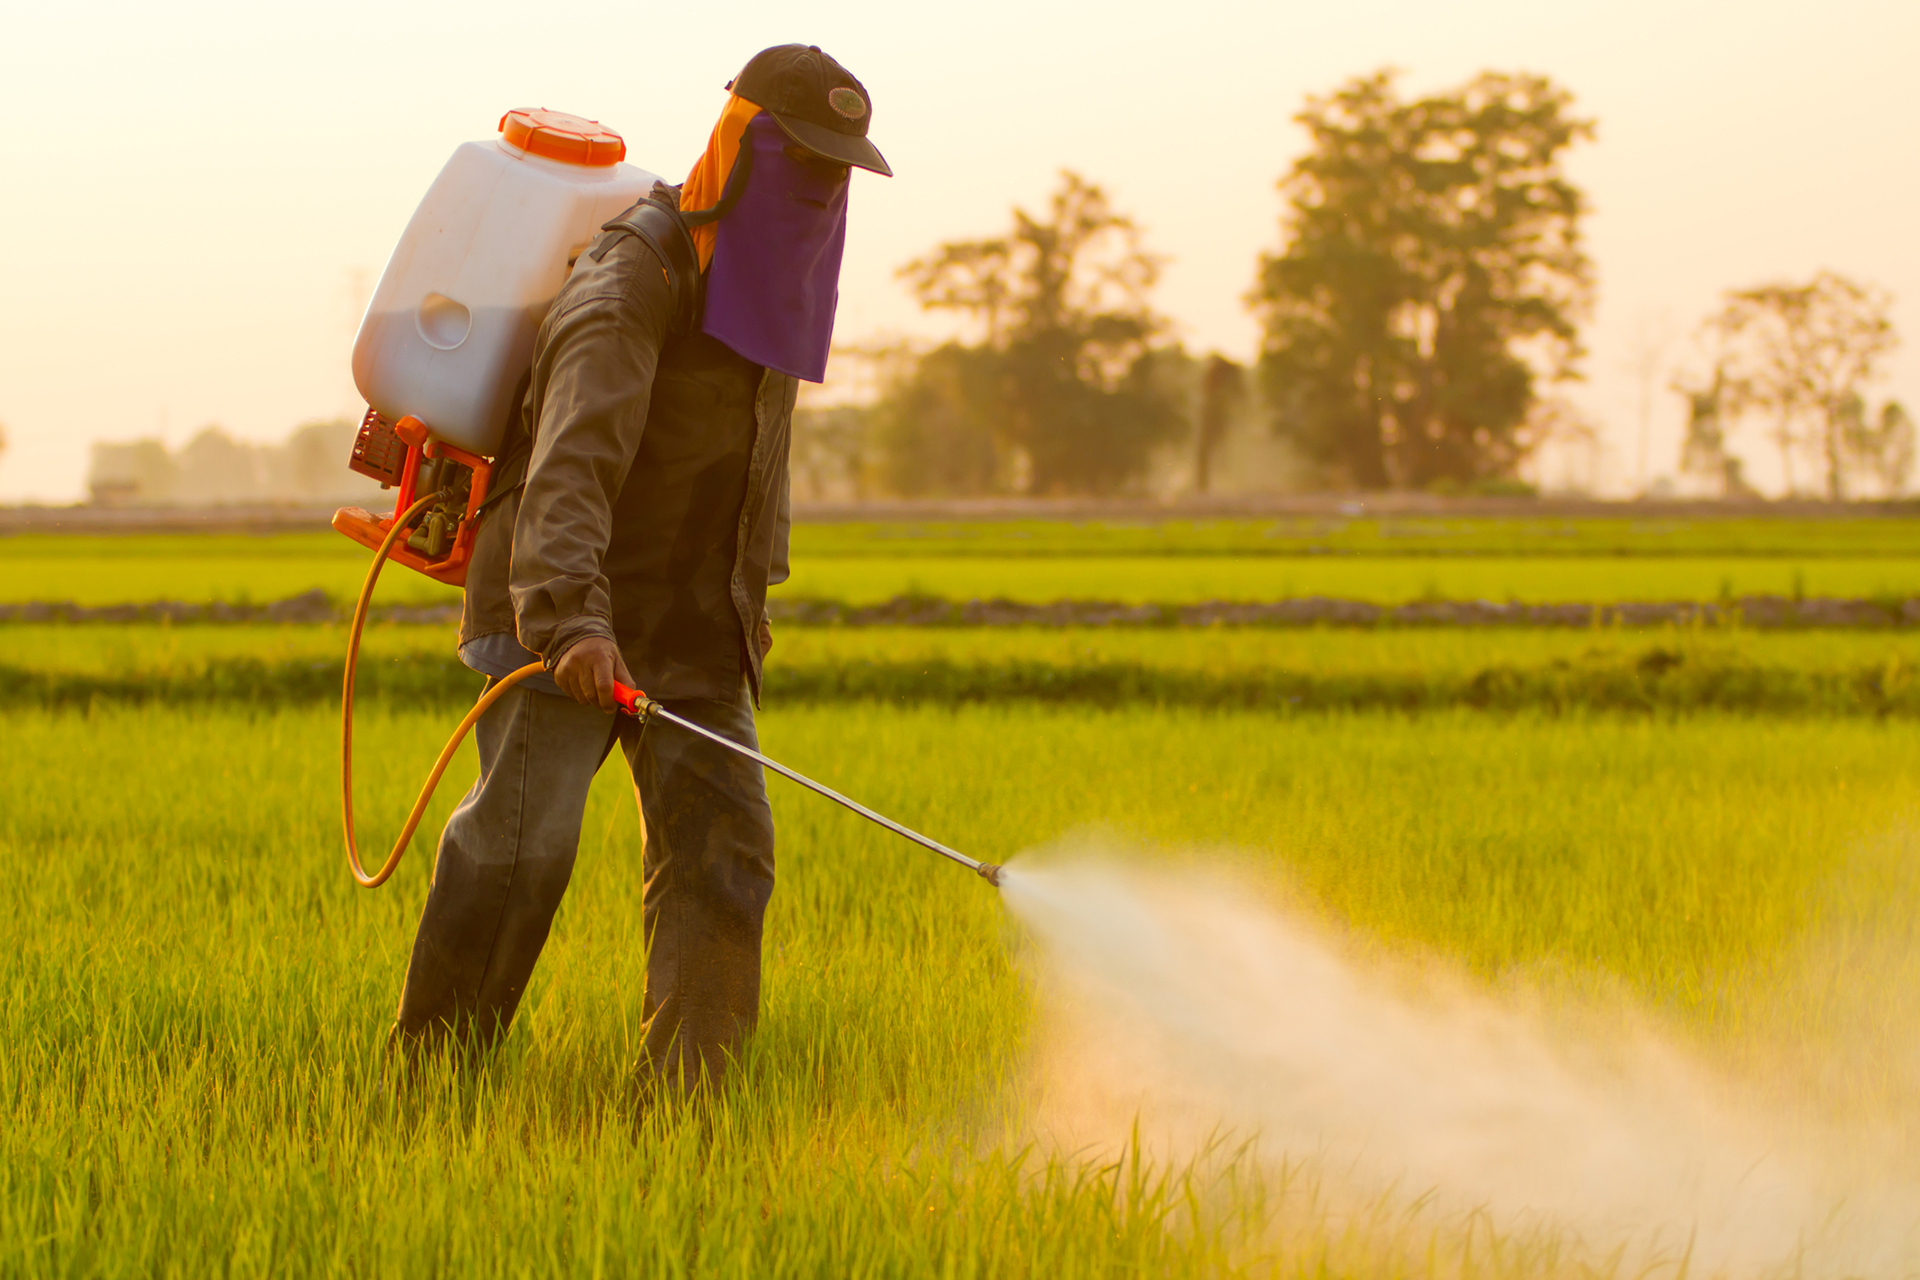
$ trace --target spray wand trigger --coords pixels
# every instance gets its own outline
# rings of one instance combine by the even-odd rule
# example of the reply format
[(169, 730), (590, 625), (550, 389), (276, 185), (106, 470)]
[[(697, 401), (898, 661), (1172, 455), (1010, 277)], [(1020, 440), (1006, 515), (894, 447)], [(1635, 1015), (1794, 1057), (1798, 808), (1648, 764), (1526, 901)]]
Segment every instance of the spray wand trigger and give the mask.
[(613, 696), (620, 709), (626, 713), (644, 722), (650, 719), (654, 712), (659, 709), (659, 704), (651, 699), (641, 690), (629, 687), (615, 681), (613, 685)]

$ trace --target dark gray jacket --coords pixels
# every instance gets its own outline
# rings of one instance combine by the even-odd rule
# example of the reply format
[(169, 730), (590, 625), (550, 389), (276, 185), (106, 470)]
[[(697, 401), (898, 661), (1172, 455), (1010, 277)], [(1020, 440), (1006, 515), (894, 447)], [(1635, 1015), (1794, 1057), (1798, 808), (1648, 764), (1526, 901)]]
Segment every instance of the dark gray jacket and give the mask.
[(460, 644), (508, 631), (551, 668), (573, 643), (589, 635), (614, 638), (639, 687), (657, 697), (734, 699), (744, 675), (758, 697), (761, 653), (755, 637), (764, 615), (767, 587), (786, 578), (789, 513), (788, 451), (797, 381), (752, 363), (704, 333), (673, 334), (674, 300), (663, 264), (645, 242), (630, 234), (615, 235), (599, 259), (583, 253), (539, 330), (521, 423), (531, 445), (503, 450), (498, 483), (510, 485), (524, 467), (524, 484), (490, 507), (478, 531), (466, 589)]

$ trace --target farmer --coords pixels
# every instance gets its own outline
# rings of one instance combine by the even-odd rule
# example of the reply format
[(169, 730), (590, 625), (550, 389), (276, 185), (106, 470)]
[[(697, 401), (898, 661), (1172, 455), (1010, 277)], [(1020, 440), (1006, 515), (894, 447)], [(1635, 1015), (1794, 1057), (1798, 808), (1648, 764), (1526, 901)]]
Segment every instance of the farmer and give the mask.
[(468, 578), (459, 643), (464, 664), (495, 679), (538, 659), (546, 670), (511, 689), (477, 723), (480, 776), (447, 823), (401, 997), (393, 1041), (409, 1052), (449, 1038), (484, 1048), (507, 1030), (571, 875), (589, 783), (616, 741), (625, 753), (644, 817), (646, 969), (643, 1070), (683, 1088), (720, 1075), (757, 1019), (762, 921), (774, 882), (774, 835), (761, 767), (685, 730), (615, 715), (614, 681), (641, 688), (680, 717), (756, 749), (755, 709), (770, 640), (765, 591), (788, 577), (789, 433), (798, 380), (821, 381), (831, 341), (851, 166), (891, 176), (867, 135), (872, 105), (862, 84), (819, 48), (788, 44), (758, 53), (739, 74), (705, 151), (679, 189), (658, 185), (583, 251), (539, 330), (527, 394), (501, 454), (498, 483), (508, 489), (480, 524)]

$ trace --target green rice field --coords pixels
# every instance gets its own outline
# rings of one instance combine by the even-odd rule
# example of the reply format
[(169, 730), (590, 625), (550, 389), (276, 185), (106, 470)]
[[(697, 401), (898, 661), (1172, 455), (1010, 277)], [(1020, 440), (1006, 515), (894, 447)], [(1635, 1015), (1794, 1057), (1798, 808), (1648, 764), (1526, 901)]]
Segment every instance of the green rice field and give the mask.
[(865, 605), (905, 594), (960, 600), (1002, 598), (1025, 602), (1092, 598), (1134, 603), (1182, 604), (1210, 600), (1257, 601), (1304, 596), (1328, 596), (1391, 604), (1423, 599), (1484, 599), (1538, 603), (1634, 600), (1706, 600), (1748, 594), (1862, 597), (1920, 595), (1920, 559), (1778, 559), (1755, 557), (1407, 557), (1403, 558), (1149, 557), (1084, 556), (994, 559), (947, 557), (849, 558), (799, 561), (783, 593)]
[[(0, 938), (0, 1277), (394, 1276), (1491, 1277), (1895, 1276), (1920, 1271), (1920, 1055), (1920, 860), (1920, 632), (1736, 628), (1417, 629), (777, 627), (760, 726), (766, 752), (920, 830), (1041, 884), (1065, 847), (1165, 886), (1234, 884), (1235, 904), (1324, 939), (1346, 966), (1319, 1030), (1242, 1019), (1248, 1033), (1309, 1040), (1418, 985), (1462, 1020), (1407, 1049), (1409, 1003), (1335, 1058), (1337, 1076), (1416, 1094), (1473, 1027), (1547, 1026), (1596, 1059), (1652, 1044), (1661, 1082), (1682, 1076), (1782, 1152), (1827, 1152), (1848, 1217), (1777, 1198), (1736, 1161), (1735, 1220), (1805, 1225), (1806, 1251), (1731, 1263), (1711, 1253), (1717, 1209), (1678, 1203), (1679, 1242), (1632, 1218), (1604, 1233), (1474, 1200), (1470, 1142), (1440, 1177), (1357, 1187), (1338, 1146), (1264, 1144), (1246, 1109), (1205, 1112), (1192, 1142), (1165, 1138), (1188, 1096), (1155, 1041), (1096, 1041), (1066, 1015), (1049, 936), (985, 882), (776, 777), (780, 878), (767, 924), (762, 1024), (725, 1088), (679, 1102), (634, 1087), (642, 1008), (641, 845), (633, 790), (616, 764), (596, 779), (572, 886), (511, 1036), (490, 1058), (383, 1079), (381, 1048), (431, 869), (429, 833), (383, 890), (357, 889), (339, 850), (337, 690), (346, 631), (340, 625), (13, 624), (0, 626)], [(1920, 593), (1920, 522), (1349, 522), (801, 526), (792, 592), (859, 602), (898, 594), (1180, 600), (1291, 595), (1590, 599)], [(313, 586), (349, 597), (365, 553), (328, 534), (251, 538), (0, 538), (0, 600), (276, 599)], [(392, 839), (425, 767), (480, 683), (454, 661), (452, 627), (377, 623), (366, 631), (356, 761), (362, 847)], [(1088, 1141), (1062, 1119), (1102, 1073), (1140, 1088)], [(1675, 1126), (1608, 1093), (1594, 1146)], [(421, 830), (434, 833), (475, 769), (463, 747)], [(1314, 1098), (1336, 1081), (1265, 1072), (1241, 1089)], [(422, 578), (392, 571), (389, 600), (447, 598)], [(1487, 1123), (1526, 1099), (1482, 1081)], [(1167, 939), (1129, 933), (1120, 948), (1147, 965)], [(1236, 1045), (1199, 1038), (1196, 1053), (1232, 1063)], [(1208, 1029), (1198, 1009), (1174, 1009), (1166, 1025)], [(1108, 1042), (1086, 1077), (1060, 1071)]]
[[(1055, 1150), (1035, 1139), (1026, 1068), (1047, 1031), (1034, 1015), (1021, 938), (984, 884), (787, 786), (774, 791), (783, 870), (769, 925), (763, 1026), (733, 1087), (704, 1105), (646, 1108), (625, 1085), (639, 1024), (639, 851), (630, 789), (609, 769), (596, 787), (572, 890), (512, 1038), (486, 1067), (399, 1095), (380, 1089), (378, 1049), (428, 875), (423, 851), (378, 893), (353, 887), (336, 848), (329, 711), (10, 715), (0, 925), (14, 944), (0, 981), (0, 1274), (822, 1275), (1572, 1274), (1566, 1248), (1519, 1235), (1491, 1259), (1470, 1223), (1370, 1236), (1322, 1219), (1309, 1197), (1260, 1189), (1256, 1171)], [(767, 712), (767, 750), (985, 858), (1008, 859), (1059, 835), (1095, 829), (1184, 865), (1208, 848), (1383, 949), (1444, 958), (1485, 982), (1544, 972), (1615, 985), (1678, 1036), (1726, 1056), (1770, 1033), (1767, 976), (1782, 957), (1832, 923), (1902, 908), (1919, 751), (1908, 730), (1877, 723), (1623, 722), (1365, 715), (1295, 721), (1174, 711), (905, 710), (869, 705)], [(373, 837), (391, 829), (446, 716), (372, 713), (363, 724), (362, 803)]]
[[(1616, 711), (1661, 715), (1713, 710), (1773, 715), (1920, 716), (1920, 635), (1897, 631), (1760, 632), (1720, 626), (1475, 631), (1465, 628), (1342, 630), (869, 627), (845, 628), (781, 627), (764, 689), (769, 705), (876, 701), (894, 705), (1034, 703), (1092, 708), (1193, 707), (1285, 713), (1348, 710), (1430, 711), (1463, 706), (1505, 711)], [(335, 702), (340, 688), (346, 636), (341, 625), (15, 624), (0, 627), (0, 708), (172, 705), (284, 708)], [(375, 623), (365, 634), (358, 676), (368, 704), (454, 709), (474, 698), (480, 679), (457, 662), (451, 627)]]
[[(794, 576), (779, 592), (863, 604), (911, 593), (959, 600), (1000, 597), (1032, 603), (1074, 597), (1177, 604), (1213, 599), (1265, 600), (1313, 594), (1394, 603), (1427, 598), (1515, 600), (1530, 602), (1702, 599), (1754, 593), (1855, 597), (1903, 597), (1920, 594), (1920, 520), (1865, 519), (1796, 522), (1730, 521), (1663, 524), (1657, 521), (1505, 522), (1480, 521), (1222, 522), (1160, 526), (1017, 522), (919, 526), (801, 525), (794, 530)], [(318, 588), (337, 600), (352, 600), (364, 576), (367, 552), (337, 534), (274, 535), (20, 536), (0, 539), (0, 602), (64, 600), (93, 605), (160, 599), (262, 603)], [(452, 601), (458, 593), (418, 574), (384, 574), (377, 599), (387, 603)]]
[[(1282, 671), (1335, 677), (1395, 671), (1459, 676), (1495, 666), (1540, 667), (1606, 658), (1636, 660), (1655, 650), (1699, 659), (1803, 671), (1839, 671), (1889, 665), (1920, 669), (1920, 634), (1898, 631), (1764, 631), (1711, 627), (1563, 629), (1281, 629), (947, 628), (905, 627), (818, 628), (780, 626), (770, 669), (831, 669), (880, 664), (998, 666), (1033, 663), (1068, 670), (1082, 665), (1124, 663), (1159, 671), (1227, 674)], [(16, 624), (0, 626), (0, 667), (86, 676), (122, 675), (136, 679), (184, 679), (234, 661), (337, 667), (347, 646), (347, 627), (339, 624), (250, 625)], [(362, 636), (362, 664), (451, 658), (456, 648), (452, 626), (375, 623)]]
[[(1045, 663), (1066, 667), (1085, 661), (1127, 661), (1169, 670), (1245, 671), (1282, 669), (1345, 674), (1382, 670), (1471, 671), (1494, 663), (1543, 664), (1595, 654), (1634, 654), (1665, 646), (1805, 669), (1836, 669), (1863, 663), (1920, 663), (1920, 634), (1898, 631), (1759, 631), (1714, 627), (1559, 629), (1284, 629), (966, 628), (896, 627), (824, 628), (777, 626), (774, 666), (834, 666), (879, 662)], [(86, 674), (181, 675), (236, 658), (273, 663), (336, 662), (344, 655), (348, 628), (342, 624), (179, 625), (18, 623), (0, 626), (0, 666)], [(374, 623), (362, 634), (363, 661), (454, 655), (456, 635), (452, 626)]]

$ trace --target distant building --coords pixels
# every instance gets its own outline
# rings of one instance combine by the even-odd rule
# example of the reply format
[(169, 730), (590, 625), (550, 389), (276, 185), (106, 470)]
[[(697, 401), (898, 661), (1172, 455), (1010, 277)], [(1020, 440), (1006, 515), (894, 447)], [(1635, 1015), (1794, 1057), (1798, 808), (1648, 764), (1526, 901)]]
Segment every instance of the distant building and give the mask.
[(88, 479), (89, 491), (96, 506), (121, 506), (162, 504), (173, 502), (178, 468), (161, 441), (154, 439), (144, 439), (128, 443), (95, 443), (92, 447)]
[(87, 484), (94, 506), (308, 504), (378, 502), (379, 484), (349, 470), (346, 465), (357, 428), (352, 420), (338, 419), (301, 425), (283, 444), (263, 445), (235, 440), (217, 426), (207, 426), (176, 453), (154, 438), (121, 443), (99, 442), (93, 444)]

